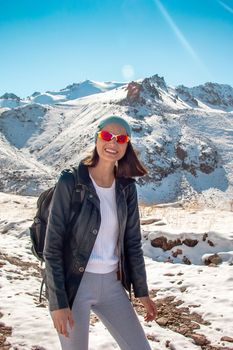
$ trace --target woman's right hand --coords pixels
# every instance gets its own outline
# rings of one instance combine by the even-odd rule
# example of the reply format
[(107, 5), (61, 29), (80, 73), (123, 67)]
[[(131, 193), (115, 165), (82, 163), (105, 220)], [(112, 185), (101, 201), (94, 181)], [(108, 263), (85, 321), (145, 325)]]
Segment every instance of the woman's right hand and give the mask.
[(67, 328), (68, 322), (71, 329), (72, 329), (74, 325), (74, 322), (70, 308), (63, 308), (65, 309), (60, 309), (52, 311), (51, 312), (52, 319), (54, 324), (55, 329), (56, 327), (57, 332), (65, 336), (65, 337), (69, 337), (69, 334)]

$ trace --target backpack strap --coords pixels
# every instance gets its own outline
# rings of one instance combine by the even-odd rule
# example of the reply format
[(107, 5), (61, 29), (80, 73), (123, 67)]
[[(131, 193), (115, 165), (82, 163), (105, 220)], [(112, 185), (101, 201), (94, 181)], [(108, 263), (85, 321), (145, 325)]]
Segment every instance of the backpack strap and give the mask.
[(75, 167), (72, 167), (72, 172), (74, 179), (74, 189), (72, 195), (71, 211), (70, 222), (67, 229), (67, 234), (72, 231), (74, 225), (78, 218), (81, 208), (83, 200), (85, 195), (85, 191), (84, 187), (80, 184), (79, 183), (78, 178), (77, 171)]
[(84, 189), (83, 185), (80, 184), (79, 181), (77, 169), (74, 167), (72, 167), (72, 172), (74, 179), (74, 189), (72, 199), (72, 209), (76, 207), (76, 205), (83, 202), (84, 197), (85, 193), (85, 189)]

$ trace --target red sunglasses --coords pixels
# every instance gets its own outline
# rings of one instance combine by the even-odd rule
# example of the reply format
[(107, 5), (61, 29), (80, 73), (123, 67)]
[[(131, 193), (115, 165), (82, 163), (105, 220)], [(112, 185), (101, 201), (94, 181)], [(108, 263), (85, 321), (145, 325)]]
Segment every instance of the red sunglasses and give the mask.
[(97, 132), (97, 136), (105, 141), (110, 141), (115, 137), (117, 143), (119, 144), (123, 144), (129, 142), (130, 139), (128, 135), (122, 134), (116, 135), (104, 130), (100, 130), (102, 131)]

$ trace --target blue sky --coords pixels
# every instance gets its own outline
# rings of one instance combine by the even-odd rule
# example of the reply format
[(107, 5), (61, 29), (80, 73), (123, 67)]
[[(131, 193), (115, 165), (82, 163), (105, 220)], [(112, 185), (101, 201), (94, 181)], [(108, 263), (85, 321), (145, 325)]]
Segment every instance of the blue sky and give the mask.
[(180, 84), (192, 86), (211, 81), (233, 85), (233, 0), (66, 0), (33, 0), (0, 0), (0, 96), (6, 92), (12, 92), (24, 98), (36, 91), (58, 90), (74, 82), (78, 82), (88, 79), (100, 81), (129, 81), (157, 74), (164, 77), (167, 83), (174, 86)]

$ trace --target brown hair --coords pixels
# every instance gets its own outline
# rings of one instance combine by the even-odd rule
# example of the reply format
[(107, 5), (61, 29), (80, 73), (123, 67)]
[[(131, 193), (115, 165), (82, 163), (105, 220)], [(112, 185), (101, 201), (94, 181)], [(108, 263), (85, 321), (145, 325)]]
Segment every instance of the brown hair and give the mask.
[[(134, 177), (143, 176), (147, 174), (147, 171), (138, 158), (138, 157), (130, 141), (129, 140), (125, 154), (118, 162), (118, 164), (115, 171), (115, 176), (118, 177)], [(99, 156), (95, 147), (91, 154), (84, 159), (82, 161), (83, 164), (90, 167), (94, 167), (98, 164)]]

